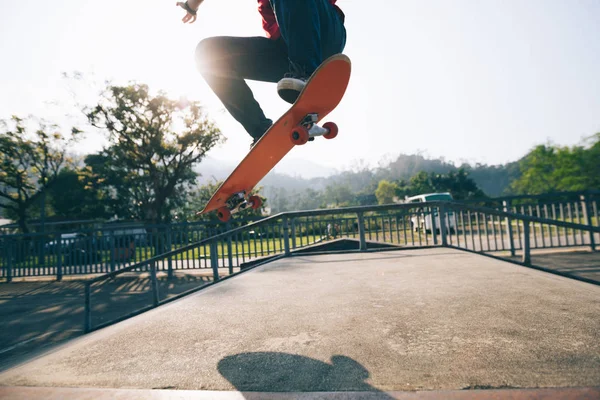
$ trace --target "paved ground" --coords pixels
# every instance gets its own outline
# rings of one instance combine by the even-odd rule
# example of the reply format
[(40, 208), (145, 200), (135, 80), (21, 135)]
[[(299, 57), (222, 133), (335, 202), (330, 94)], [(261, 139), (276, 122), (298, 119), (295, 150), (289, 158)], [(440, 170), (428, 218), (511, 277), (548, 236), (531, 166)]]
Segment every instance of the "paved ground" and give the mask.
[[(544, 268), (577, 278), (595, 282), (600, 284), (600, 251), (592, 252), (588, 250), (571, 251), (562, 249), (553, 251), (543, 250), (532, 251), (531, 258), (531, 263), (535, 266)], [(521, 261), (521, 257), (507, 257), (506, 258), (516, 261)]]
[[(67, 277), (61, 282), (45, 280), (41, 278), (15, 280), (15, 282), (0, 284), (0, 371), (16, 364), (48, 347), (83, 334), (84, 320), (84, 281), (80, 278)], [(152, 304), (150, 279), (147, 274), (123, 274), (114, 279), (96, 284), (92, 287), (92, 319), (94, 325), (114, 320)], [(169, 298), (185, 291), (202, 286), (212, 281), (212, 270), (177, 271), (173, 279), (167, 281), (165, 273), (158, 273), (160, 300)], [(220, 269), (220, 275), (227, 275), (227, 269)]]
[(352, 399), (371, 400), (496, 400), (504, 399), (511, 400), (597, 400), (600, 396), (600, 388), (565, 388), (543, 389), (504, 389), (488, 390), (484, 389), (453, 391), (404, 391), (382, 392), (377, 391), (365, 392), (251, 392), (215, 391), (162, 390), (74, 388), (6, 387), (0, 387), (0, 400), (29, 400), (33, 399), (56, 400), (348, 400)]
[(22, 366), (0, 373), (0, 386), (231, 390), (258, 392), (387, 391), (600, 386), (600, 287), (469, 253), (448, 249), (427, 250), (341, 255), (303, 256), (276, 261), (134, 318), (77, 339), (51, 353)]

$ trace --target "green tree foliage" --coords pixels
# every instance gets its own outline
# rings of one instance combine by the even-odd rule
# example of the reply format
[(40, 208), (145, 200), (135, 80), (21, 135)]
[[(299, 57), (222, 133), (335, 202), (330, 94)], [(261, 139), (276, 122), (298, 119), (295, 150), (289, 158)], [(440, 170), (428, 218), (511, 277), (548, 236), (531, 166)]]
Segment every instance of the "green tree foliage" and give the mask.
[(307, 188), (309, 189), (300, 192), (293, 199), (294, 201), (292, 210), (312, 210), (320, 208), (324, 206), (324, 201), (322, 193), (311, 188)]
[(265, 195), (268, 199), (269, 203), (269, 207), (271, 214), (276, 214), (282, 212), (291, 211), (310, 210), (324, 208), (326, 204), (324, 198), (323, 192), (310, 188), (296, 190), (278, 186), (276, 187), (269, 187), (268, 191), (265, 190)]
[(54, 185), (62, 167), (71, 163), (66, 154), (66, 150), (70, 143), (76, 139), (80, 131), (73, 127), (69, 136), (61, 133), (57, 125), (49, 125), (42, 121), (37, 121), (38, 128), (32, 133), (29, 127), (34, 124), (33, 120), (14, 117), (10, 121), (0, 120), (0, 196), (4, 201), (0, 203), (0, 207), (6, 209), (8, 215), (17, 219), (20, 229), (24, 234), (29, 232), (26, 222), (31, 208), (41, 199), (47, 189)]
[(428, 173), (422, 171), (411, 178), (408, 182), (402, 180), (398, 183), (396, 192), (400, 197), (407, 196), (413, 196), (421, 194), (447, 192), (451, 193), (454, 199), (458, 200), (478, 198), (482, 198), (486, 196), (478, 187), (476, 183), (468, 176), (468, 172), (460, 167), (457, 171), (453, 171), (446, 174)]
[(587, 139), (587, 151), (583, 154), (586, 174), (588, 180), (587, 183), (587, 189), (591, 189), (600, 190), (600, 132)]
[(353, 204), (354, 200), (354, 194), (349, 185), (343, 184), (337, 184), (335, 185), (331, 185), (326, 187), (324, 195), (324, 200), (327, 206), (342, 207), (349, 206)]
[(82, 169), (82, 170), (67, 168), (63, 168), (58, 175), (54, 184), (48, 191), (50, 204), (55, 218), (61, 220), (88, 219), (106, 219), (110, 217), (105, 201), (105, 197), (98, 184), (94, 185), (89, 178), (89, 169)]
[(378, 204), (388, 204), (393, 202), (398, 192), (399, 188), (397, 184), (385, 180), (380, 181), (376, 190), (375, 195), (377, 199)]
[(100, 153), (87, 158), (86, 163), (94, 176), (103, 178), (104, 190), (113, 200), (111, 204), (118, 216), (154, 223), (167, 222), (172, 219), (172, 211), (185, 202), (187, 193), (192, 187), (197, 176), (192, 167), (201, 161), (209, 150), (224, 140), (219, 130), (208, 118), (198, 102), (177, 101), (167, 98), (165, 94), (151, 95), (147, 86), (142, 84), (132, 84), (128, 86), (109, 86), (95, 107), (85, 111), (89, 121), (93, 126), (103, 129), (108, 133), (109, 145)]
[(444, 190), (440, 188), (435, 186), (434, 179), (439, 174), (433, 173), (429, 173), (422, 171), (412, 177), (409, 181), (408, 187), (404, 188), (408, 192), (407, 195), (411, 196), (419, 194), (436, 192)]
[(581, 145), (572, 147), (556, 146), (549, 144), (537, 146), (522, 159), (519, 163), (521, 177), (512, 182), (511, 187), (512, 191), (517, 194), (540, 194), (561, 191), (578, 191), (590, 189), (600, 189), (600, 133), (588, 139), (588, 146)]
[(480, 198), (484, 198), (485, 194), (469, 176), (466, 170), (461, 168), (457, 171), (442, 175), (437, 175), (432, 178), (433, 184), (440, 191), (450, 192), (454, 199), (458, 200)]

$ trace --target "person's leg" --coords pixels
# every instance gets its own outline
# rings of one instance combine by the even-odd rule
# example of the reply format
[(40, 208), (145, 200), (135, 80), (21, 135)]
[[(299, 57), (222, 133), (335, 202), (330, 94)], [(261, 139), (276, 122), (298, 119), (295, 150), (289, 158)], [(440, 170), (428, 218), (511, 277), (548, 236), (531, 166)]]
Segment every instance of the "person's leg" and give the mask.
[(198, 45), (196, 51), (197, 66), (207, 83), (219, 98), (230, 113), (245, 129), (255, 139), (260, 137), (272, 123), (271, 119), (266, 118), (260, 106), (255, 99), (245, 79), (270, 82), (277, 82), (289, 69), (288, 57), (285, 44), (281, 41), (275, 41), (262, 37), (213, 37), (202, 40)]
[[(282, 37), (287, 45), (289, 58), (292, 72), (295, 78), (305, 79), (310, 76), (325, 59), (335, 54), (343, 51), (346, 41), (346, 31), (343, 23), (334, 6), (327, 0), (270, 0), (277, 18)], [(288, 83), (280, 82), (278, 89), (282, 98), (289, 102), (294, 101), (302, 87), (296, 88), (293, 80)], [(292, 91), (285, 94), (286, 89)]]

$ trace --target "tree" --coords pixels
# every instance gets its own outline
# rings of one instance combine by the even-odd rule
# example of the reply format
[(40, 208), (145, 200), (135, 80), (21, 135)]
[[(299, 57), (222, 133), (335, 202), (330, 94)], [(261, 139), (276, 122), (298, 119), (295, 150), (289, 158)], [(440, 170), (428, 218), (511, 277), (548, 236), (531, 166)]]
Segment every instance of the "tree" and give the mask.
[(323, 195), (322, 193), (311, 188), (299, 191), (292, 199), (293, 201), (293, 206), (292, 210), (312, 210), (317, 209), (323, 206)]
[(172, 219), (172, 211), (182, 204), (194, 183), (197, 176), (192, 167), (201, 161), (209, 150), (224, 140), (219, 130), (208, 118), (198, 102), (169, 100), (163, 92), (152, 97), (146, 84), (132, 84), (128, 86), (108, 86), (97, 105), (91, 109), (85, 110), (89, 121), (93, 126), (103, 129), (108, 133), (109, 146), (85, 161), (93, 174), (103, 178), (106, 192), (113, 200), (112, 204), (121, 216), (131, 217), (152, 223), (167, 222)]
[(62, 219), (104, 219), (110, 217), (104, 198), (104, 194), (100, 189), (98, 184), (94, 185), (88, 174), (89, 170), (87, 168), (81, 169), (74, 169), (67, 167), (60, 171), (53, 186), (49, 188), (48, 192), (50, 204), (55, 217)]
[(589, 145), (583, 157), (584, 161), (583, 163), (588, 179), (586, 189), (591, 189), (600, 190), (600, 132), (585, 140)]
[(271, 212), (275, 214), (281, 212), (290, 211), (291, 207), (290, 204), (293, 197), (289, 195), (287, 189), (278, 187), (273, 190), (273, 194), (270, 198)]
[(557, 165), (557, 157), (556, 150), (553, 146), (547, 145), (538, 145), (524, 158), (520, 162), (521, 177), (511, 184), (511, 188), (518, 194), (541, 194), (555, 191), (559, 188), (553, 172)]
[(392, 203), (397, 195), (398, 189), (398, 185), (390, 182), (386, 180), (381, 180), (375, 192), (375, 195), (377, 199), (378, 204), (387, 204)]
[(434, 186), (431, 177), (435, 177), (435, 173), (431, 173), (431, 175), (424, 171), (422, 171), (410, 178), (409, 183), (409, 196), (426, 193), (436, 192), (437, 190)]
[(446, 174), (441, 174), (433, 173), (427, 174), (424, 170), (411, 178), (408, 184), (401, 182), (398, 186), (397, 193), (411, 196), (428, 193), (450, 192), (454, 199), (460, 200), (485, 197), (485, 194), (479, 189), (477, 185), (468, 175), (467, 171), (463, 168), (459, 168), (456, 172), (450, 172)]
[(555, 146), (550, 144), (537, 146), (524, 157), (519, 163), (521, 177), (512, 183), (511, 188), (516, 194), (540, 194), (559, 191), (577, 191), (600, 188), (600, 133), (587, 139), (587, 144), (570, 147)]
[(16, 218), (21, 231), (25, 233), (30, 232), (26, 223), (31, 207), (41, 200), (48, 188), (53, 186), (62, 167), (70, 164), (70, 160), (66, 154), (67, 148), (77, 137), (80, 132), (77, 128), (71, 128), (71, 136), (66, 136), (61, 133), (57, 125), (49, 125), (43, 121), (37, 121), (38, 128), (32, 134), (28, 127), (34, 122), (30, 119), (24, 119), (14, 116), (10, 121), (0, 120), (0, 186), (0, 195), (4, 200), (0, 205)]
[(349, 186), (344, 184), (335, 184), (327, 186), (325, 189), (324, 198), (328, 205), (333, 205), (336, 207), (341, 207), (348, 206), (352, 204), (355, 198), (354, 194)]
[(434, 186), (438, 191), (451, 193), (454, 199), (459, 200), (479, 198), (485, 197), (485, 195), (481, 189), (477, 185), (468, 175), (467, 171), (463, 168), (459, 168), (457, 172), (452, 172), (452, 171), (445, 175), (436, 175), (431, 178)]

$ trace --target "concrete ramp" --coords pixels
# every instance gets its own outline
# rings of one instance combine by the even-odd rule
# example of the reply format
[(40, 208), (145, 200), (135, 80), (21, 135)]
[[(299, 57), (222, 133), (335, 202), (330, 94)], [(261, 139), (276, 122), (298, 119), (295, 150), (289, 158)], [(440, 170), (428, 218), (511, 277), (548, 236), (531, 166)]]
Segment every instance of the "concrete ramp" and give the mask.
[(249, 392), (333, 392), (343, 391), (375, 393), (440, 390), (579, 387), (600, 386), (600, 287), (470, 253), (447, 249), (433, 249), (359, 254), (300, 256), (276, 261), (129, 320), (79, 338), (45, 356), (0, 374), (0, 386), (201, 390)]

